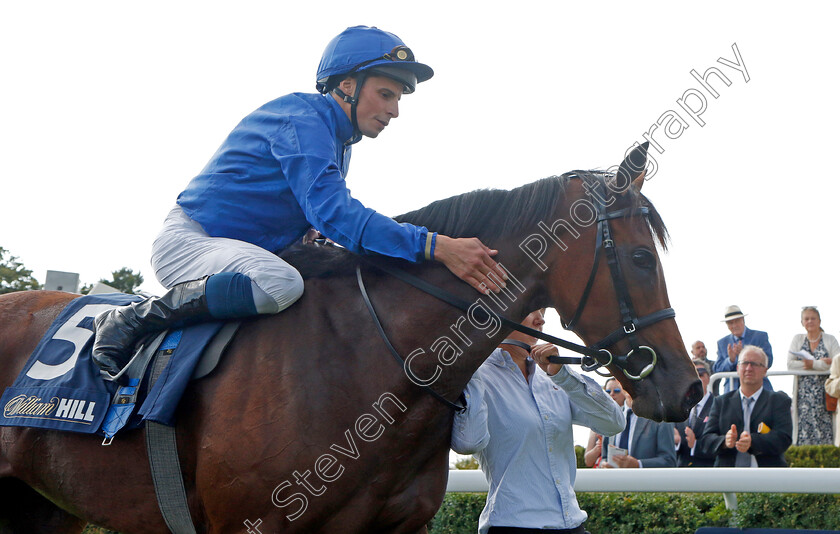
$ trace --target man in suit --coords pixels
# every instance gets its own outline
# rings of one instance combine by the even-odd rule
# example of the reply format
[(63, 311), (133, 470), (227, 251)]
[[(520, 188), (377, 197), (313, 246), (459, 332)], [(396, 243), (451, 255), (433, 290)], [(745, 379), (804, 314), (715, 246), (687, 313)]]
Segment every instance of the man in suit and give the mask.
[(677, 450), (677, 467), (713, 467), (715, 457), (704, 453), (697, 445), (697, 441), (704, 431), (713, 403), (713, 394), (708, 388), (710, 377), (710, 368), (706, 361), (696, 358), (693, 363), (703, 386), (704, 396), (691, 411), (688, 420), (680, 423), (676, 423), (675, 427), (679, 434), (680, 441)]
[[(623, 389), (620, 394), (611, 394), (612, 398), (623, 408), (626, 423), (625, 430), (617, 435), (603, 440), (602, 451), (602, 458), (608, 458), (608, 449), (610, 444), (629, 450), (626, 455), (613, 455), (614, 466), (605, 461), (600, 462), (601, 467), (640, 468), (669, 467), (676, 467), (676, 456), (674, 440), (674, 425), (670, 423), (659, 423), (643, 418), (636, 417), (632, 410), (632, 399)], [(612, 379), (605, 384), (608, 392), (621, 387), (616, 379)]]
[[(714, 372), (727, 372), (736, 371), (737, 357), (746, 345), (753, 345), (762, 348), (768, 359), (767, 369), (772, 366), (773, 360), (772, 348), (770, 344), (768, 334), (762, 331), (752, 330), (746, 327), (743, 313), (739, 307), (733, 305), (726, 308), (723, 321), (731, 333), (717, 341), (717, 347), (718, 357), (712, 368)], [(739, 386), (739, 379), (726, 379), (725, 392), (737, 390)], [(762, 386), (769, 391), (773, 391), (772, 385), (765, 376)]]
[(740, 388), (715, 398), (709, 418), (699, 444), (704, 453), (716, 456), (714, 467), (783, 467), (788, 466), (783, 455), (792, 442), (791, 398), (783, 392), (768, 391), (763, 385), (769, 360), (766, 354), (759, 346), (746, 345), (737, 359)]

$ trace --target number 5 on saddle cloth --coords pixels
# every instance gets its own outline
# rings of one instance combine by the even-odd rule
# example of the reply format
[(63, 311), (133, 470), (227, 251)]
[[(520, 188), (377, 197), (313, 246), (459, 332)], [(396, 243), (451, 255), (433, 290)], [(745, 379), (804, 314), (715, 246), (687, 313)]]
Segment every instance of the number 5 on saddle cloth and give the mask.
[[(81, 297), (70, 302), (51, 325), (13, 384), (5, 390), (0, 401), (0, 426), (26, 426), (104, 435), (106, 445), (121, 428), (138, 428), (145, 420), (172, 426), (178, 402), (190, 380), (210, 372), (238, 327), (238, 323), (209, 322), (166, 333), (153, 334), (144, 339), (127, 369), (127, 386), (102, 379), (98, 366), (90, 358), (93, 335), (93, 318), (103, 311), (137, 301), (139, 297), (132, 295), (109, 294)], [(156, 372), (147, 389), (142, 387), (142, 381), (150, 376), (150, 362), (163, 357), (152, 366)], [(134, 413), (139, 399), (143, 402), (138, 413)], [(143, 389), (149, 391), (142, 400)]]

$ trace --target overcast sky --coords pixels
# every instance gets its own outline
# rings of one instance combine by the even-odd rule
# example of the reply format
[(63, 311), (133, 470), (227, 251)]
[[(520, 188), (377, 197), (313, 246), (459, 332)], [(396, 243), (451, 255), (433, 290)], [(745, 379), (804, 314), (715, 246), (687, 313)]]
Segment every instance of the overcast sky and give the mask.
[[(775, 370), (783, 368), (790, 337), (802, 330), (798, 316), (802, 305), (818, 305), (826, 332), (840, 335), (840, 289), (837, 284), (837, 53), (840, 48), (834, 4), (702, 2), (5, 2), (0, 6), (0, 242), (43, 282), (47, 270), (78, 272), (84, 284), (124, 267), (141, 271), (147, 280), (142, 288), (160, 294), (161, 289), (149, 267), (149, 247), (165, 215), (189, 179), (200, 171), (226, 135), (243, 116), (265, 102), (292, 91), (314, 92), (314, 79), (321, 52), (331, 38), (350, 24), (374, 25), (398, 34), (436, 76), (402, 100), (400, 117), (376, 140), (366, 139), (356, 146), (347, 182), (357, 199), (390, 216), (481, 187), (512, 188), (554, 174), (580, 168), (607, 168), (618, 163), (630, 146), (671, 112), (671, 136), (659, 126), (651, 133), (664, 153), (652, 152), (659, 168), (643, 189), (665, 219), (672, 236), (670, 253), (662, 255), (671, 301), (686, 344), (701, 338), (709, 346), (728, 332), (721, 321), (725, 305), (738, 304), (748, 313), (747, 326), (768, 331), (776, 354)], [(703, 95), (702, 127), (676, 102), (686, 95)], [(713, 98), (690, 71), (703, 75), (711, 66), (719, 69), (731, 84), (712, 76)], [(745, 73), (719, 61), (737, 62), (737, 47)], [(687, 96), (686, 105), (700, 108), (699, 96)], [(557, 335), (560, 330), (556, 316), (547, 325)]]

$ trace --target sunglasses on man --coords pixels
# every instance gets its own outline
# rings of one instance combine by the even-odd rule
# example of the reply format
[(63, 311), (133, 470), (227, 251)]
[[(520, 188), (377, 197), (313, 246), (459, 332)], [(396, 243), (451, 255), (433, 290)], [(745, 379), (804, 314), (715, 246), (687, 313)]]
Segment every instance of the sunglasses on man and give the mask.
[(622, 392), (623, 391), (622, 388), (616, 388), (612, 389), (606, 389), (605, 391), (609, 394), (617, 394)]

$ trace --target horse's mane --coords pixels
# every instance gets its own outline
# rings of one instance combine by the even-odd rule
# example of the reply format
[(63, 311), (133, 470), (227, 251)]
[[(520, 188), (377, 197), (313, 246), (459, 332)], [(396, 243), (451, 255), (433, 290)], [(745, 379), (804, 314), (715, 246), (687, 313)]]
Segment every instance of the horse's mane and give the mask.
[[(547, 219), (554, 214), (556, 203), (564, 198), (568, 181), (575, 178), (602, 183), (600, 191), (607, 195), (606, 181), (613, 179), (614, 175), (608, 172), (593, 170), (586, 171), (576, 170), (562, 175), (549, 177), (510, 190), (488, 189), (477, 190), (434, 202), (422, 208), (393, 218), (397, 221), (426, 227), (430, 231), (453, 237), (477, 237), (490, 247), (500, 237), (514, 233), (521, 233), (535, 229), (540, 221), (550, 225), (553, 221)], [(320, 277), (352, 272), (359, 260), (354, 255), (339, 247), (294, 246), (280, 255), (298, 268), (304, 278)], [(648, 224), (655, 238), (663, 248), (667, 249), (668, 236), (666, 227), (658, 213), (646, 197), (631, 187), (621, 197), (630, 196), (630, 205), (636, 209), (646, 206), (649, 210)]]

